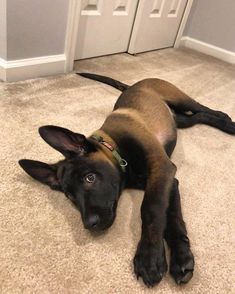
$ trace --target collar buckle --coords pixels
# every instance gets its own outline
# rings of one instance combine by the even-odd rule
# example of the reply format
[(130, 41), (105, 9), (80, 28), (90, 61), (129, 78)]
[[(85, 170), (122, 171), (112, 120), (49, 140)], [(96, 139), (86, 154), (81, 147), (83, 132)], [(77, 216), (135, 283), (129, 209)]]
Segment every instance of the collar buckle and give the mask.
[(92, 135), (91, 138), (95, 140), (104, 146), (111, 151), (113, 156), (119, 164), (123, 172), (126, 172), (126, 167), (128, 164), (126, 160), (122, 158), (118, 149), (113, 147), (112, 145), (105, 141), (104, 141), (103, 137), (102, 137), (98, 135)]

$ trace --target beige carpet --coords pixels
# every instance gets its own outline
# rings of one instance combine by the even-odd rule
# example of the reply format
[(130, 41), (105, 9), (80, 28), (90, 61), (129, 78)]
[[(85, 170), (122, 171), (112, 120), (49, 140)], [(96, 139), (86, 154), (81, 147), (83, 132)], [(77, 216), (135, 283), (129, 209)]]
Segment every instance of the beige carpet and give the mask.
[[(63, 195), (44, 186), (28, 177), (18, 165), (17, 161), (22, 158), (28, 158), (51, 162), (61, 158), (57, 152), (44, 143), (37, 133), (38, 126), (51, 124), (67, 127), (74, 131), (88, 134), (101, 125), (106, 115), (110, 112), (119, 92), (113, 88), (70, 74), (9, 84), (0, 83), (0, 124), (1, 128), (0, 155), (0, 192), (0, 293), (102, 293), (161, 293), (165, 294), (178, 293), (235, 293), (234, 233), (235, 155), (235, 137), (209, 127), (199, 125), (189, 129), (179, 131), (179, 138), (173, 159), (178, 168), (177, 174), (180, 184), (183, 210), (195, 256), (196, 265), (193, 279), (185, 286), (177, 286), (168, 273), (159, 285), (152, 289), (147, 289), (141, 281), (137, 281), (133, 273), (132, 261), (140, 234), (140, 215), (139, 210), (143, 193), (132, 190), (124, 192), (119, 204), (117, 218), (111, 229), (104, 235), (93, 237), (83, 229), (79, 213)], [(142, 54), (135, 57), (125, 54), (93, 59), (76, 63), (76, 70), (105, 74), (130, 84), (145, 77), (158, 77), (170, 81), (207, 106), (227, 112), (235, 121), (235, 70), (232, 66), (212, 58), (187, 50), (166, 49), (161, 51)]]

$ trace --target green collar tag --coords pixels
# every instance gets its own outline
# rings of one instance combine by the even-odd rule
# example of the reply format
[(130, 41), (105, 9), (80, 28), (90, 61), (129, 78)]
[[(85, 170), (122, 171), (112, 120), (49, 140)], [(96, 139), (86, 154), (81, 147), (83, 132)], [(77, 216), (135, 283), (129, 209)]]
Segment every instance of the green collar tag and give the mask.
[(116, 159), (120, 166), (123, 172), (126, 172), (126, 166), (128, 165), (127, 161), (120, 156), (120, 152), (119, 152), (118, 148), (114, 148), (112, 145), (105, 141), (104, 141), (102, 137), (98, 135), (93, 135), (90, 137), (94, 139), (98, 142), (104, 146), (112, 152), (114, 158)]

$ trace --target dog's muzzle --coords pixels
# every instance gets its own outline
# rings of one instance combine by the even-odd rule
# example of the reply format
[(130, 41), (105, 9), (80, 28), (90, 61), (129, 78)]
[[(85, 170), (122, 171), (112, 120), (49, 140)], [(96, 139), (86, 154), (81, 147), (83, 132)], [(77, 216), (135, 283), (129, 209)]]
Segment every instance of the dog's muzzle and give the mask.
[(99, 231), (103, 231), (109, 228), (113, 223), (116, 215), (115, 212), (109, 210), (109, 212), (105, 211), (107, 212), (99, 214), (94, 213), (90, 214), (84, 218), (83, 217), (83, 222), (85, 229), (92, 231), (98, 232)]

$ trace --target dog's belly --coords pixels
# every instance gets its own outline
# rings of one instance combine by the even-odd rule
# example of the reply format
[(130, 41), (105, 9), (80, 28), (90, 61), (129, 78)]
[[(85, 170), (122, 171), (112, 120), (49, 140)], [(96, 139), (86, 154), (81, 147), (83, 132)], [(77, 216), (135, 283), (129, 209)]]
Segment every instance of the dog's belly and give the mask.
[(164, 109), (160, 111), (153, 108), (152, 108), (148, 112), (146, 108), (145, 111), (141, 112), (138, 110), (131, 108), (120, 108), (114, 111), (111, 115), (121, 115), (128, 116), (131, 121), (135, 122), (135, 127), (138, 133), (138, 135), (144, 139), (147, 133), (152, 135), (162, 146), (164, 146), (173, 141), (176, 140), (176, 129), (173, 117), (169, 107), (164, 105)]
[(154, 136), (162, 146), (168, 145), (167, 144), (172, 141), (177, 139), (176, 138), (176, 128), (174, 119), (171, 111), (169, 107), (164, 103), (160, 103), (157, 105), (145, 105), (143, 108), (143, 112), (139, 112), (139, 113), (147, 127), (153, 134)]
[(170, 109), (167, 105), (164, 105), (164, 109), (161, 109), (161, 111), (157, 113), (156, 121), (154, 123), (154, 128), (153, 126), (154, 134), (155, 136), (162, 146), (164, 146), (170, 142), (176, 139), (176, 129), (174, 119), (172, 113)]
[[(136, 121), (136, 126), (139, 125), (139, 129), (145, 129), (149, 132), (151, 132), (154, 138), (156, 138), (161, 145), (164, 146), (173, 141), (176, 140), (176, 127), (172, 112), (171, 111), (167, 104), (163, 101), (161, 96), (155, 93), (155, 91), (151, 88), (142, 88), (137, 85), (125, 91), (119, 98), (116, 104), (114, 109), (114, 113), (125, 114), (129, 116), (132, 120)], [(140, 134), (140, 130), (138, 131)], [(145, 132), (144, 130), (141, 131)]]
[(174, 134), (170, 132), (170, 135), (168, 130), (162, 130), (158, 132), (155, 135), (157, 139), (163, 147), (164, 146), (174, 137)]

